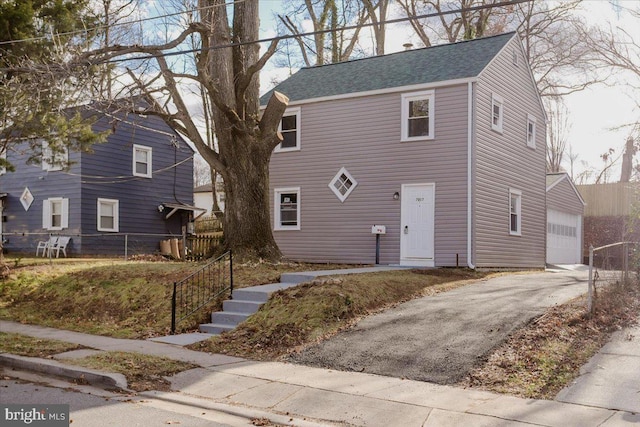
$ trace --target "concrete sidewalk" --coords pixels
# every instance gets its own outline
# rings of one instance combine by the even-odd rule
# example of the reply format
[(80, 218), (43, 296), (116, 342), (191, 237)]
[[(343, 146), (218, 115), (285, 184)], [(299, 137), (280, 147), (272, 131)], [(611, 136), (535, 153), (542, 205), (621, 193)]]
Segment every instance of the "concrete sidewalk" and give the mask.
[[(619, 343), (604, 348), (602, 354), (625, 358), (625, 363), (607, 363), (606, 386), (610, 396), (629, 396), (623, 408), (616, 398), (598, 402), (581, 397), (593, 386), (600, 394), (601, 378), (593, 382), (579, 379), (564, 398), (565, 402), (524, 399), (476, 390), (464, 389), (362, 373), (344, 372), (276, 362), (255, 362), (233, 357), (196, 352), (172, 345), (154, 342), (108, 338), (67, 331), (0, 321), (0, 331), (18, 333), (43, 338), (53, 338), (105, 351), (127, 351), (168, 357), (197, 364), (200, 368), (181, 373), (171, 378), (173, 392), (148, 392), (141, 395), (176, 403), (205, 408), (233, 407), (235, 415), (244, 413), (249, 419), (257, 413), (275, 413), (279, 419), (291, 417), (291, 425), (343, 424), (363, 426), (499, 426), (526, 425), (549, 426), (623, 426), (640, 424), (640, 383), (635, 376), (627, 382), (630, 372), (640, 373), (640, 334), (638, 328), (622, 332)], [(7, 364), (7, 355), (3, 355), (3, 365)], [(602, 362), (592, 361), (599, 369)], [(31, 363), (38, 364), (40, 359), (32, 359)]]

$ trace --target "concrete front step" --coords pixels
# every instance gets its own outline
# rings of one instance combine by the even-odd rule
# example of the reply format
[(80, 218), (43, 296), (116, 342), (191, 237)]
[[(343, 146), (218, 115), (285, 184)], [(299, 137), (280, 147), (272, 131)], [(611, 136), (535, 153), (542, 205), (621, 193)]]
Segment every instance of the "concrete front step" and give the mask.
[(223, 301), (223, 311), (228, 312), (234, 312), (239, 313), (252, 314), (258, 311), (263, 302), (251, 301), (235, 299)]
[(228, 312), (223, 311), (212, 313), (211, 318), (211, 323), (223, 325), (227, 325), (236, 326), (248, 318), (251, 314), (232, 312)]
[(232, 298), (234, 300), (250, 301), (263, 303), (267, 301), (272, 293), (282, 289), (285, 289), (289, 287), (295, 286), (299, 283), (287, 282), (277, 283), (270, 284), (237, 289), (233, 291)]
[(219, 335), (225, 332), (235, 329), (235, 326), (231, 325), (224, 325), (218, 324), (211, 323), (207, 324), (201, 324), (199, 327), (200, 332), (215, 335)]

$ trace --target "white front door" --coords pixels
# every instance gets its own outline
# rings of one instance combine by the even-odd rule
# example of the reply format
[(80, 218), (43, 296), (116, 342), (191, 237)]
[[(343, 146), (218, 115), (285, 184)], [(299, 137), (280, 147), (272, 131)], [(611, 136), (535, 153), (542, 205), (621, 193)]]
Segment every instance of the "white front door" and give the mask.
[(402, 184), (401, 209), (401, 254), (400, 265), (428, 266), (435, 266), (434, 259), (434, 227), (435, 205), (435, 184)]

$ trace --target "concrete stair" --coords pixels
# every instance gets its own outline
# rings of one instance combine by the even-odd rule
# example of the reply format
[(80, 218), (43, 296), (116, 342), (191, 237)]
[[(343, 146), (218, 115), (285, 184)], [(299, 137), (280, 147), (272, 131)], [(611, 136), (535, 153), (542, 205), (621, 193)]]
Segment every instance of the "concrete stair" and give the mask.
[(232, 294), (232, 299), (223, 302), (223, 311), (211, 313), (211, 323), (200, 325), (199, 330), (204, 333), (217, 335), (223, 332), (232, 330), (254, 313), (258, 311), (261, 305), (265, 303), (273, 292), (290, 287), (295, 286), (301, 282), (288, 282), (284, 283), (277, 283), (234, 290)]
[(406, 268), (397, 266), (377, 266), (371, 267), (337, 270), (321, 270), (309, 272), (283, 273), (280, 278), (282, 282), (233, 290), (231, 299), (223, 302), (223, 311), (212, 313), (211, 323), (200, 325), (199, 330), (204, 333), (216, 335), (232, 330), (260, 308), (269, 298), (273, 292), (295, 286), (303, 282), (311, 281), (317, 277), (339, 274), (348, 274), (395, 270)]

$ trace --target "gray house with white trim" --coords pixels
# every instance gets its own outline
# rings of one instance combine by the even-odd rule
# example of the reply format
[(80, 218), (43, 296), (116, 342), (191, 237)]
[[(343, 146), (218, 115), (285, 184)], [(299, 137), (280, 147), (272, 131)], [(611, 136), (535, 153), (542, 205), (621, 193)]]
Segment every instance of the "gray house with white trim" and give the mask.
[[(474, 268), (544, 268), (545, 260), (546, 209), (545, 204), (545, 113), (529, 66), (516, 33), (502, 35), (316, 67), (304, 68), (273, 89), (290, 97), (289, 107), (282, 120), (283, 142), (275, 149), (270, 162), (270, 186), (274, 235), (286, 258), (315, 262), (373, 263), (375, 258), (376, 240), (373, 227), (380, 233), (379, 263), (424, 266), (468, 266)], [(271, 92), (260, 99), (265, 105)]]

